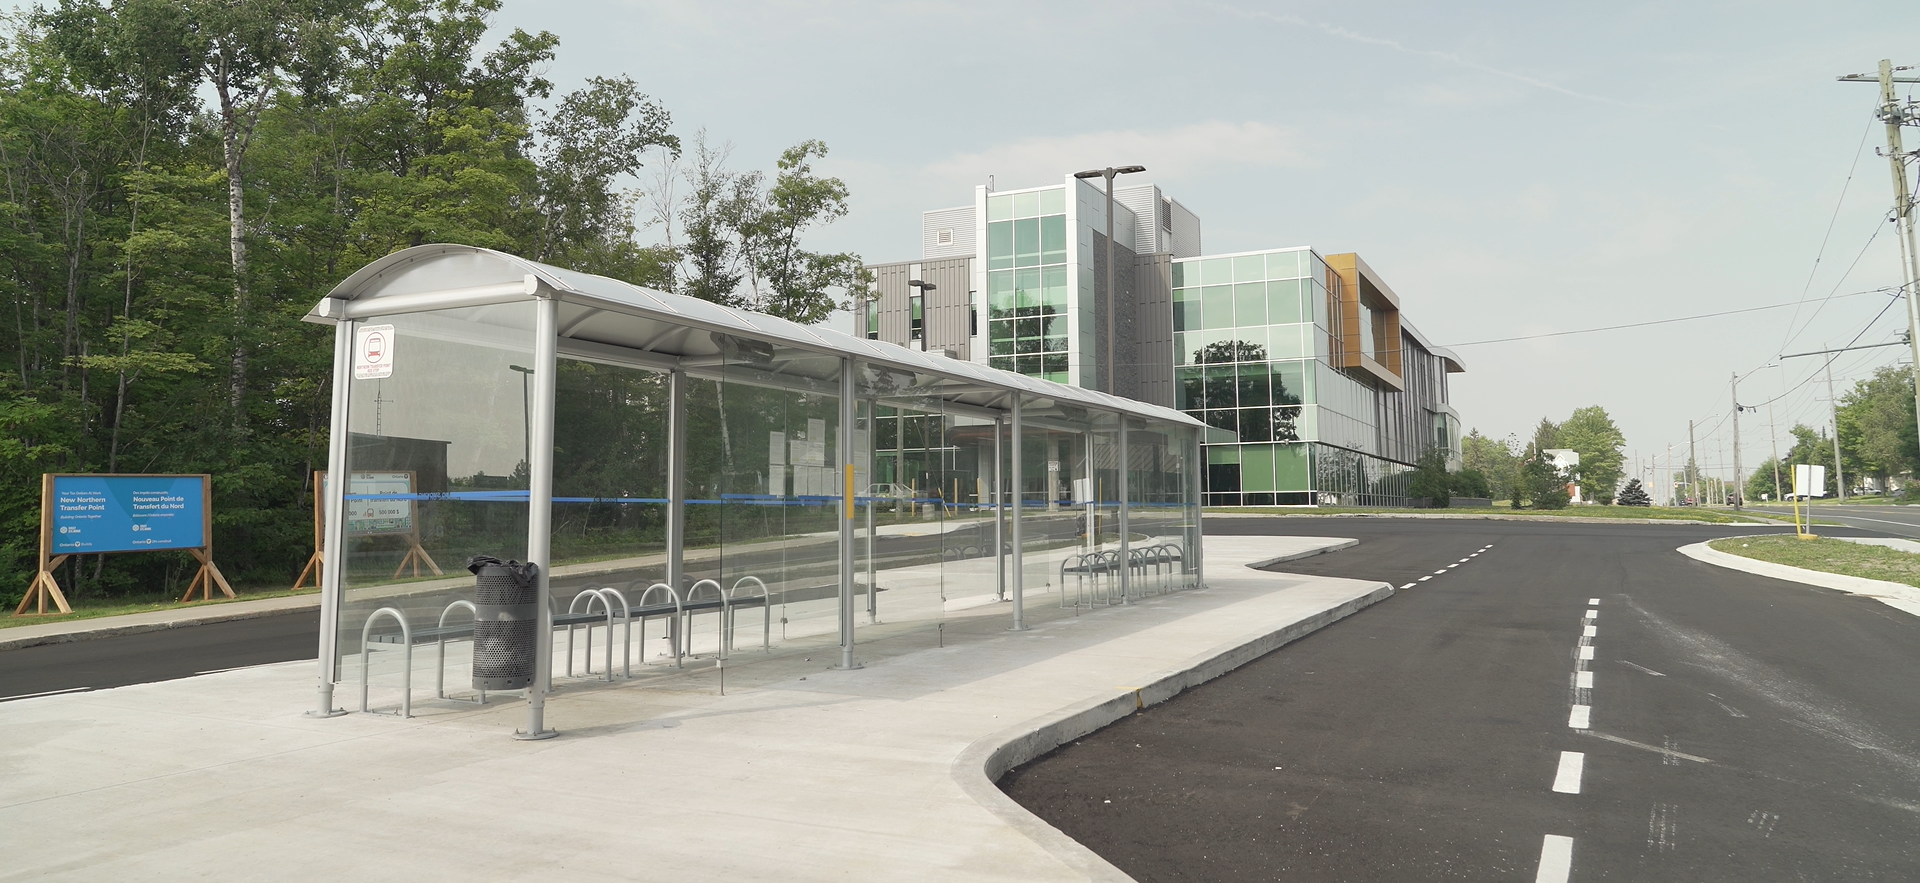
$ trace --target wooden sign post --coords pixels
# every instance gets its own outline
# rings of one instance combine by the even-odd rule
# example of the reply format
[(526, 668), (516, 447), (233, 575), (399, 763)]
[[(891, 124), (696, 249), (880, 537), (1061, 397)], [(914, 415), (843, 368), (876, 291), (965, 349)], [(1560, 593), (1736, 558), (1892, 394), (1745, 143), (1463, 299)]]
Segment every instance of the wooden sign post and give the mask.
[(211, 548), (211, 500), (210, 475), (43, 474), (40, 543), (37, 573), (14, 614), (47, 615), (49, 600), (59, 614), (73, 611), (52, 572), (73, 555), (153, 551), (186, 550), (201, 564), (180, 601), (186, 602), (198, 591), (208, 600), (216, 584), (228, 599), (236, 596), (213, 560)]
[[(397, 579), (411, 565), (414, 577), (420, 577), (423, 563), (435, 576), (445, 575), (421, 544), (418, 520), (413, 498), (417, 474), (409, 472), (352, 472), (347, 489), (349, 494), (376, 497), (391, 497), (396, 499), (354, 500), (347, 501), (346, 536), (398, 536), (407, 539), (408, 549), (392, 576)], [(328, 474), (324, 471), (316, 471), (314, 483), (314, 552), (292, 588), (298, 591), (310, 577), (317, 588), (325, 561), (324, 538), (324, 510)]]

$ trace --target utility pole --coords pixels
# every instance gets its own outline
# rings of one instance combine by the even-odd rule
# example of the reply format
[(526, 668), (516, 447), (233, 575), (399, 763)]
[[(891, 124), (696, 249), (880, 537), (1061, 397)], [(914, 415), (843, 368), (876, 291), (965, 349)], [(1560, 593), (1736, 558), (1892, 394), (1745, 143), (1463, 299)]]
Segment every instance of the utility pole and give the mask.
[(1739, 419), (1742, 408), (1738, 399), (1738, 376), (1736, 371), (1732, 378), (1732, 393), (1734, 406), (1733, 425), (1734, 477), (1733, 505), (1737, 512), (1742, 507), (1743, 501), (1742, 463), (1740, 445), (1740, 428)]
[(1825, 367), (1833, 432), (1833, 447), (1834, 451), (1836, 484), (1838, 490), (1837, 503), (1845, 503), (1846, 485), (1842, 471), (1840, 441), (1838, 435), (1837, 410), (1837, 402), (1835, 398), (1831, 370), (1831, 357), (1826, 362)]
[(1689, 482), (1691, 502), (1697, 507), (1700, 503), (1698, 468), (1696, 454), (1695, 431), (1694, 420), (1689, 420), (1689, 444), (1688, 448), (1689, 458), (1686, 473)]
[(1667, 456), (1666, 460), (1667, 470), (1667, 477), (1663, 485), (1666, 499), (1665, 506), (1672, 507), (1673, 503), (1673, 445), (1670, 441), (1667, 446)]
[(1903, 149), (1901, 131), (1902, 125), (1920, 125), (1920, 114), (1913, 105), (1899, 101), (1894, 87), (1896, 83), (1920, 83), (1920, 77), (1894, 77), (1894, 71), (1913, 70), (1912, 66), (1894, 67), (1887, 58), (1879, 62), (1877, 79), (1863, 73), (1838, 77), (1841, 82), (1877, 82), (1880, 87), (1880, 105), (1875, 115), (1886, 123), (1888, 146), (1884, 154), (1889, 160), (1895, 197), (1894, 216), (1901, 247), (1903, 276), (1909, 324), (1908, 335), (1913, 357), (1912, 371), (1915, 382), (1916, 420), (1920, 426), (1920, 303), (1920, 247), (1915, 240), (1915, 207), (1906, 167), (1909, 156)]
[(1773, 404), (1771, 399), (1768, 403), (1769, 415), (1769, 431), (1772, 454), (1774, 484), (1775, 490), (1773, 495), (1777, 499), (1782, 496), (1781, 485), (1780, 463), (1777, 442), (1777, 428), (1774, 421)]

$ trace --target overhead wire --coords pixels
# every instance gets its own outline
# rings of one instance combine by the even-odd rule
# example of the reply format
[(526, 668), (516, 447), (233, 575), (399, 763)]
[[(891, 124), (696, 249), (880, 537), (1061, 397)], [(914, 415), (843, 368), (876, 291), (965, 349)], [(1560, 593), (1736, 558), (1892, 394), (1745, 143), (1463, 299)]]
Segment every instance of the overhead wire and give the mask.
[[(1865, 144), (1872, 131), (1875, 120), (1869, 116), (1851, 163), (1833, 212), (1800, 297), (1803, 304), (1817, 274), (1832, 233), (1842, 208), (1852, 180), (1856, 173), (1859, 160), (1864, 151)], [(1798, 308), (1789, 322), (1788, 336), (1783, 339), (1780, 347), (1783, 351), (1790, 342), (1793, 333), (1792, 324), (1798, 320)]]
[[(1619, 330), (1682, 322), (1798, 306), (1801, 302), (1796, 301), (1695, 315), (1600, 327), (1560, 331), (1442, 345), (1448, 348), (1453, 348), (1510, 342)], [(1877, 293), (1882, 290), (1865, 290), (1842, 295), (1829, 295), (1832, 300)]]

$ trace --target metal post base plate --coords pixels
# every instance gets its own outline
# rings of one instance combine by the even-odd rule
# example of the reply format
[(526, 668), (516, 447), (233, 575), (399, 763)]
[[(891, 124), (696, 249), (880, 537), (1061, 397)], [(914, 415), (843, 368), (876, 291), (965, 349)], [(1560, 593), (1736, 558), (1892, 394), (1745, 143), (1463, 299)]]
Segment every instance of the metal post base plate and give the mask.
[(513, 738), (518, 741), (539, 741), (553, 738), (560, 734), (555, 730), (545, 730), (535, 733), (528, 733), (522, 730), (516, 730), (513, 735)]
[(336, 708), (324, 713), (317, 710), (310, 709), (303, 713), (304, 717), (316, 719), (323, 719), (344, 716), (348, 713), (345, 709)]

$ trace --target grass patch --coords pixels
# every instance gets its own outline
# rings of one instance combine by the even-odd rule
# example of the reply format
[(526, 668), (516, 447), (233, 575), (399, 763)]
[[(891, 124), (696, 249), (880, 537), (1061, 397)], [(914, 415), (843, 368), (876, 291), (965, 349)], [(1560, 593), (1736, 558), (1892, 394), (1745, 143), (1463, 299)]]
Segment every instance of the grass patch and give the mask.
[(156, 611), (211, 607), (241, 601), (252, 601), (318, 593), (317, 589), (262, 591), (252, 592), (236, 589), (236, 599), (217, 598), (212, 601), (181, 603), (172, 595), (125, 596), (110, 598), (69, 600), (74, 612), (70, 614), (28, 615), (0, 615), (0, 629), (49, 623), (73, 621)]
[(1817, 571), (1900, 583), (1920, 587), (1920, 555), (1889, 548), (1852, 543), (1830, 538), (1804, 540), (1791, 535), (1715, 539), (1708, 544), (1715, 550), (1754, 559)]
[(1203, 511), (1208, 514), (1226, 516), (1238, 514), (1317, 515), (1343, 514), (1360, 515), (1422, 514), (1482, 515), (1530, 515), (1575, 518), (1599, 518), (1638, 521), (1681, 520), (1731, 524), (1766, 523), (1750, 518), (1712, 509), (1698, 508), (1631, 507), (1621, 506), (1571, 506), (1560, 510), (1525, 509), (1517, 510), (1506, 507), (1489, 507), (1426, 509), (1371, 507), (1209, 507)]

